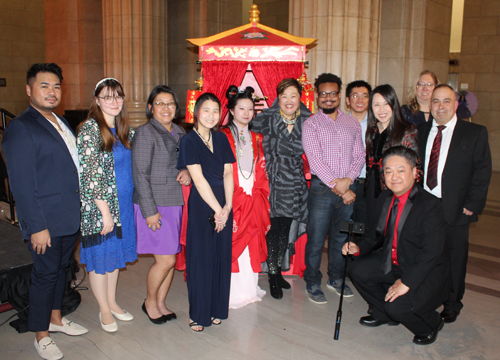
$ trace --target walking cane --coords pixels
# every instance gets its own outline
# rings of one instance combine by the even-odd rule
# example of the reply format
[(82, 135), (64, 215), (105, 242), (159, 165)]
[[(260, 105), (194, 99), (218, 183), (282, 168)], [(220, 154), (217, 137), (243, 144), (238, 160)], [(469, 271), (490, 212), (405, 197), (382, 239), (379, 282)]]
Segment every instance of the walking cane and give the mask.
[[(334, 337), (334, 341), (339, 339), (340, 328), (342, 315), (342, 308), (346, 278), (347, 274), (349, 253), (346, 256), (343, 275), (342, 283), (341, 292), (339, 303), (339, 307), (337, 313), (335, 330)], [(364, 224), (360, 223), (355, 223), (351, 220), (348, 221), (342, 221), (340, 227), (340, 232), (348, 232), (348, 248), (349, 250), (351, 240), (353, 239), (353, 233), (364, 234)]]

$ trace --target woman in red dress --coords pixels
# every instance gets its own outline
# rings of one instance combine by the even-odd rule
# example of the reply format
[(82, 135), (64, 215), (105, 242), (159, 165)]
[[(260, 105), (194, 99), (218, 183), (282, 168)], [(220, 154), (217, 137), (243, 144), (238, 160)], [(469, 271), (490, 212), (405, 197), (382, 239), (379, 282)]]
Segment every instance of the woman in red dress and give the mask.
[(227, 124), (221, 130), (228, 138), (234, 155), (237, 160), (233, 165), (234, 186), (233, 207), (232, 265), (231, 285), (229, 307), (235, 309), (260, 300), (266, 294), (258, 285), (258, 275), (261, 270), (261, 262), (265, 261), (267, 257), (266, 234), (270, 226), (269, 187), (262, 144), (262, 135), (249, 131), (249, 125), (254, 116), (254, 104), (253, 95), (254, 89), (250, 87), (240, 90), (234, 85), (227, 90), (226, 95), (228, 99), (229, 119)]

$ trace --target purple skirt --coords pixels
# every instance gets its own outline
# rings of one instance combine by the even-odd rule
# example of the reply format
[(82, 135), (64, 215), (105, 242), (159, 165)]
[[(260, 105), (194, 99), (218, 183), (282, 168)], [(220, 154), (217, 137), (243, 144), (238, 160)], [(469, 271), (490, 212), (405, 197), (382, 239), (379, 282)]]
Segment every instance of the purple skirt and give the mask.
[(161, 215), (161, 224), (160, 229), (153, 232), (146, 224), (146, 219), (143, 218), (139, 205), (134, 204), (134, 217), (136, 226), (137, 242), (137, 254), (171, 255), (178, 254), (181, 250), (181, 246), (179, 241), (182, 222), (182, 206), (158, 207), (158, 210)]

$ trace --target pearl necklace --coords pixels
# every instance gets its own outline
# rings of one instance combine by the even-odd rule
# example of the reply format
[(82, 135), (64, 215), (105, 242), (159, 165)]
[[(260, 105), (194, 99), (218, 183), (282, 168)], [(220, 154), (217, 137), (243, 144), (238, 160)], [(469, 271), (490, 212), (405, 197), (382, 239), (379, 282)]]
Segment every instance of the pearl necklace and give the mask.
[[(250, 145), (250, 149), (252, 153), (252, 167), (250, 173), (251, 174), (247, 177), (245, 176), (241, 168), (240, 161), (240, 157), (243, 156), (243, 151), (240, 147), (239, 149), (236, 140), (235, 142), (235, 149), (238, 167), (239, 170), (243, 178), (246, 180), (250, 179), (250, 178), (253, 174), (254, 165), (255, 161), (253, 149), (253, 144), (252, 139), (250, 134), (250, 140), (249, 138)], [(231, 126), (231, 130), (233, 137), (235, 141), (238, 137), (238, 133), (236, 130), (236, 126), (232, 125), (234, 126)], [(240, 139), (242, 142), (245, 147), (246, 145), (246, 141), (243, 135), (242, 134), (242, 129)]]

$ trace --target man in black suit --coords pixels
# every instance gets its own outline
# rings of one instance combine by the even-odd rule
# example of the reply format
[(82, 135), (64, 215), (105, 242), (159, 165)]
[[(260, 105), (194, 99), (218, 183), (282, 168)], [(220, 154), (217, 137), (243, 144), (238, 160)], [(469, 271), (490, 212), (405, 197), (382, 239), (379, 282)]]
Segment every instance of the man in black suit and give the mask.
[(449, 249), (451, 269), (451, 290), (448, 300), (444, 302), (444, 309), (441, 314), (446, 324), (454, 322), (463, 307), (462, 300), (465, 290), (466, 267), (468, 258), (468, 247), (469, 227), (471, 222), (476, 222), (485, 205), (492, 170), (491, 157), (488, 141), (488, 135), (486, 127), (457, 119), (456, 112), (458, 104), (454, 90), (446, 84), (441, 84), (435, 88), (431, 100), (431, 110), (434, 121), (420, 125), (418, 129), (420, 157), (424, 165), (424, 188), (442, 200), (446, 223), (446, 244)]
[(386, 151), (382, 160), (386, 185), (389, 189), (382, 192), (377, 200), (377, 213), (381, 214), (376, 228), (368, 228), (364, 236), (355, 243), (346, 243), (343, 248), (343, 255), (350, 254), (360, 257), (349, 266), (349, 273), (354, 284), (365, 300), (374, 307), (371, 315), (360, 318), (360, 325), (375, 327), (385, 324), (392, 325), (404, 324), (414, 335), (414, 344), (425, 345), (433, 343), (443, 326), (443, 320), (435, 309), (441, 304), (446, 293), (447, 266), (444, 262), (445, 221), (441, 202), (415, 182), (417, 171), (417, 154), (412, 150), (398, 145)]
[(49, 336), (49, 332), (62, 332), (69, 335), (80, 335), (89, 331), (85, 328), (61, 317), (61, 308), (66, 282), (66, 268), (79, 235), (80, 217), (79, 181), (78, 169), (79, 163), (75, 136), (66, 120), (56, 115), (53, 111), (61, 102), (61, 93), (62, 69), (54, 63), (48, 64), (35, 64), (28, 70), (26, 90), (30, 100), (30, 105), (27, 110), (10, 122), (5, 131), (2, 144), (6, 161), (9, 182), (15, 199), (20, 228), (31, 252), (34, 263), (31, 279), (28, 328), (36, 332), (35, 347), (43, 359), (60, 359), (63, 355)]

